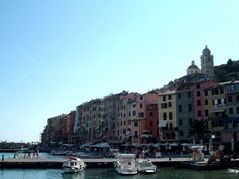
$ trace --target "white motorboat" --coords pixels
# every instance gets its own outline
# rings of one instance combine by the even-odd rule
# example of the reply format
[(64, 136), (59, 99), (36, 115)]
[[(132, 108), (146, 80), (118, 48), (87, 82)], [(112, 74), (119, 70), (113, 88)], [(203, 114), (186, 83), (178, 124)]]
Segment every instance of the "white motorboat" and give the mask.
[(115, 164), (116, 171), (120, 174), (125, 175), (133, 175), (137, 174), (137, 170), (136, 165), (135, 158), (134, 154), (117, 154), (117, 162)]
[(230, 169), (229, 167), (228, 172), (233, 173), (239, 173), (239, 169)]
[(86, 166), (86, 165), (83, 160), (79, 159), (81, 158), (73, 157), (69, 157), (63, 164), (63, 169), (64, 173), (74, 173), (83, 171)]
[(136, 162), (137, 171), (141, 173), (156, 173), (157, 169), (156, 165), (153, 164), (151, 160), (147, 159), (137, 159)]

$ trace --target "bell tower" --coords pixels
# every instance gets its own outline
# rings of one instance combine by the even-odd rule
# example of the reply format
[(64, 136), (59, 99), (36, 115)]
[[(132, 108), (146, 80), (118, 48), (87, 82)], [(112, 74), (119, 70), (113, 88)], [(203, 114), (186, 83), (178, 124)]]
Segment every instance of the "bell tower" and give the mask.
[(211, 51), (210, 50), (207, 46), (208, 45), (206, 45), (204, 50), (202, 51), (201, 60), (201, 73), (204, 74), (208, 75), (209, 76), (214, 76), (214, 68), (213, 55), (211, 55)]

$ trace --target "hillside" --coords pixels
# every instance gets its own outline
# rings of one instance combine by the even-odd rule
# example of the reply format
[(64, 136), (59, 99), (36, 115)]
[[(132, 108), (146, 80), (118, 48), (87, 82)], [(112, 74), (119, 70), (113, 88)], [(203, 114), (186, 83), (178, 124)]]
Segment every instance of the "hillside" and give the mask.
[(214, 67), (215, 73), (215, 75), (218, 81), (221, 82), (233, 80), (239, 80), (239, 60), (235, 61), (232, 61), (230, 58), (227, 63), (228, 64), (224, 64), (217, 66)]

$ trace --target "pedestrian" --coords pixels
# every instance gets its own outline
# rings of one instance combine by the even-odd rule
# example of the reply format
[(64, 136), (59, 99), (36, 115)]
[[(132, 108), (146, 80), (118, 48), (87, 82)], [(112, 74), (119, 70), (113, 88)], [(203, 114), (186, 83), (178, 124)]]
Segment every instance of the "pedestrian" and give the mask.
[(2, 162), (4, 162), (4, 155), (2, 155)]

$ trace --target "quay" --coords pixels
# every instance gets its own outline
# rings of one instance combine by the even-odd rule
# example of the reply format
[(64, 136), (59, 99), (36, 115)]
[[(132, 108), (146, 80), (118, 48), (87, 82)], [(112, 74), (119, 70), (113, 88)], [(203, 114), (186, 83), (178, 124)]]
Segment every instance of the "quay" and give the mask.
[[(0, 162), (0, 169), (9, 168), (37, 168), (41, 169), (52, 168), (62, 168), (63, 163), (65, 160), (64, 158), (60, 159), (37, 158), (10, 158), (9, 159), (5, 159), (5, 160)], [(82, 159), (86, 164), (88, 169), (89, 168), (113, 168), (116, 161), (116, 159), (114, 158), (82, 158)], [(179, 166), (182, 161), (186, 161), (190, 159), (188, 158), (150, 158), (151, 161), (158, 166), (163, 167), (175, 167)]]
[[(36, 158), (18, 158), (14, 159), (7, 159), (3, 161), (0, 162), (0, 169), (21, 168), (27, 169), (28, 168), (43, 169), (56, 168), (62, 168), (63, 163), (65, 160), (64, 158), (60, 159), (37, 158)], [(82, 158), (82, 159), (86, 164), (88, 169), (89, 168), (113, 168), (114, 166), (114, 162), (116, 162), (116, 158)], [(153, 163), (159, 167), (182, 167), (182, 162), (190, 160), (189, 158), (150, 158), (150, 159)], [(232, 167), (239, 167), (239, 159), (232, 159), (230, 165)]]

